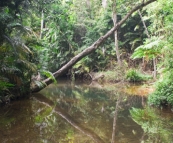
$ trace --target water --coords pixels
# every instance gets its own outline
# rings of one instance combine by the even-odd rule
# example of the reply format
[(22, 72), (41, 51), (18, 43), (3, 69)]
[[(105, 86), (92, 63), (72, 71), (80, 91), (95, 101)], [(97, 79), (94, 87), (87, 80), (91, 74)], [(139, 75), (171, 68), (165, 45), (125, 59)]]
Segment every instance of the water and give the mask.
[(97, 84), (85, 85), (80, 83), (72, 84), (70, 82), (66, 82), (55, 85), (51, 85), (39, 93), (35, 94), (29, 99), (23, 99), (19, 101), (13, 101), (10, 105), (1, 107), (0, 112), (0, 143), (140, 143), (144, 142), (151, 143), (169, 143), (173, 142), (172, 132), (173, 130), (173, 113), (169, 110), (165, 110), (163, 111), (156, 109), (146, 107), (146, 96), (130, 95), (123, 91), (127, 91), (121, 88), (126, 86), (124, 85), (114, 85), (102, 86)]

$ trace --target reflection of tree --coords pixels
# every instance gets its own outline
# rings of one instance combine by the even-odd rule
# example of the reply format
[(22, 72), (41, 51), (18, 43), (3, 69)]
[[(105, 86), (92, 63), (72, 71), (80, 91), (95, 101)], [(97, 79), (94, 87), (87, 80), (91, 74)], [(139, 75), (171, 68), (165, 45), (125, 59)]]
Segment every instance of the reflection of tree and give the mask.
[(113, 122), (113, 126), (112, 139), (111, 143), (115, 143), (115, 136), (116, 126), (118, 114), (119, 109), (120, 97), (117, 99), (117, 101), (115, 109), (114, 118)]
[[(104, 141), (96, 134), (92, 131), (79, 124), (75, 121), (74, 121), (70, 115), (69, 115), (63, 110), (57, 106), (55, 106), (54, 111), (57, 113), (69, 123), (74, 127), (80, 131), (81, 132), (93, 139), (96, 143), (104, 143)], [(35, 97), (38, 101), (46, 105), (47, 106), (51, 107), (54, 106), (54, 102), (53, 102), (47, 98), (39, 94), (38, 93)]]
[[(116, 141), (121, 140), (121, 142), (128, 141), (129, 139), (135, 137), (138, 141), (138, 137), (133, 134), (131, 128), (136, 125), (132, 120), (128, 118), (124, 118), (124, 114), (125, 116), (129, 113), (127, 109), (132, 106), (135, 107), (141, 107), (141, 97), (137, 96), (128, 96), (118, 92), (116, 87), (109, 89), (104, 87), (103, 89), (94, 88), (84, 85), (59, 84), (58, 86), (52, 85), (44, 91), (40, 92), (50, 100), (55, 102), (58, 107), (66, 111), (67, 114), (77, 122), (84, 125), (84, 126), (93, 131), (106, 142), (111, 142), (111, 134), (112, 122), (116, 123), (115, 127), (117, 131), (113, 133), (116, 137)], [(117, 100), (119, 105), (116, 105), (120, 107), (119, 109), (115, 107)], [(118, 109), (117, 114), (115, 114), (117, 109)], [(141, 136), (140, 132), (138, 135)], [(122, 140), (122, 135), (124, 136)]]
[[(143, 132), (141, 128), (134, 122), (128, 117), (129, 113), (129, 108), (132, 106), (137, 107), (141, 107), (141, 97), (133, 96), (128, 96), (119, 92), (111, 87), (111, 89), (106, 88), (99, 89), (81, 85), (73, 85), (64, 84), (60, 85), (56, 85), (50, 86), (43, 92), (43, 96), (39, 98), (36, 95), (36, 100), (30, 100), (29, 104), (25, 102), (20, 102), (23, 104), (21, 105), (17, 102), (18, 107), (12, 107), (14, 114), (10, 117), (9, 111), (7, 116), (4, 120), (1, 116), (0, 124), (2, 126), (3, 121), (8, 121), (8, 123), (5, 123), (10, 125), (10, 129), (5, 129), (0, 136), (0, 142), (4, 142), (4, 138), (10, 141), (11, 138), (13, 141), (16, 136), (20, 136), (20, 138), (16, 138), (15, 142), (23, 142), (27, 139), (27, 142), (46, 142), (53, 143), (62, 142), (60, 143), (75, 142), (86, 143), (101, 142), (97, 137), (101, 138), (104, 142), (109, 143), (111, 142), (112, 128), (112, 123), (114, 122), (115, 129), (114, 127), (115, 142), (124, 143), (122, 142), (135, 143), (139, 143)], [(73, 128), (71, 124), (75, 125), (77, 127)], [(4, 137), (3, 133), (9, 135)], [(90, 138), (96, 138), (95, 141)], [(146, 140), (146, 135), (143, 139)], [(12, 116), (15, 119), (11, 119)], [(0, 127), (0, 132), (2, 129)], [(0, 115), (2, 115), (1, 111)], [(78, 130), (74, 129), (78, 128)]]
[[(99, 89), (81, 85), (72, 85), (64, 84), (62, 85), (52, 85), (47, 88), (43, 93), (44, 96), (40, 97), (36, 96), (35, 98), (39, 100), (30, 100), (29, 105), (25, 102), (17, 108), (12, 106), (15, 112), (14, 119), (8, 120), (9, 116), (5, 118), (0, 120), (0, 124), (2, 124), (2, 121), (7, 121), (11, 128), (8, 130), (4, 130), (0, 136), (0, 142), (4, 142), (4, 139), (14, 139), (16, 135), (21, 137), (17, 139), (16, 138), (15, 142), (21, 142), (26, 139), (28, 143), (29, 142), (44, 142), (55, 143), (59, 142), (64, 143), (70, 142), (81, 143), (85, 143), (102, 142), (109, 143), (111, 142), (112, 128), (112, 124), (114, 121), (114, 131), (115, 141), (120, 143), (125, 142), (131, 142), (132, 138), (136, 140), (131, 143), (138, 143), (141, 135), (142, 134), (134, 135), (132, 132), (132, 128), (136, 131), (135, 124), (131, 119), (127, 117), (129, 114), (128, 110), (130, 106), (136, 106), (137, 102), (141, 103), (141, 97), (129, 96), (121, 94), (111, 87), (111, 89), (106, 88)], [(5, 134), (9, 136), (3, 137), (3, 134)], [(9, 132), (11, 130), (12, 134), (7, 134)], [(18, 115), (23, 117), (17, 117)], [(137, 136), (139, 135), (139, 139)]]
[(169, 117), (162, 116), (157, 110), (149, 107), (148, 107), (144, 109), (140, 109), (134, 108), (131, 110), (130, 109), (130, 113), (132, 117), (132, 118), (135, 122), (141, 126), (144, 131), (145, 135), (144, 138), (147, 137), (148, 137), (146, 142), (151, 143), (151, 142), (156, 143), (171, 143), (173, 140), (173, 132), (172, 134), (173, 126), (173, 121), (170, 120), (173, 120)]

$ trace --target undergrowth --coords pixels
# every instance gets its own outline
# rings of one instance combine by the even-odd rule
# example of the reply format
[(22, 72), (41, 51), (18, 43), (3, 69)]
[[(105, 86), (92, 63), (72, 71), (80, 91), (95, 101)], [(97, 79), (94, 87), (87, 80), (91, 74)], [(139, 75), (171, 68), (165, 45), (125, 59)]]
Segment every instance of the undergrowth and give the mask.
[(126, 77), (125, 75), (126, 80), (128, 80), (130, 82), (139, 82), (146, 81), (152, 78), (151, 77), (150, 75), (143, 74), (135, 69), (131, 69), (126, 72)]
[(164, 81), (160, 82), (159, 81), (156, 85), (155, 93), (154, 91), (148, 98), (148, 101), (150, 105), (163, 106), (161, 105), (165, 106), (169, 105), (173, 106), (173, 83), (170, 79), (168, 80), (165, 79)]
[(103, 74), (104, 76), (104, 81), (107, 82), (115, 82), (124, 81), (125, 79), (125, 74), (126, 68), (122, 67), (117, 67), (115, 68), (110, 70), (99, 72), (97, 73), (99, 74)]

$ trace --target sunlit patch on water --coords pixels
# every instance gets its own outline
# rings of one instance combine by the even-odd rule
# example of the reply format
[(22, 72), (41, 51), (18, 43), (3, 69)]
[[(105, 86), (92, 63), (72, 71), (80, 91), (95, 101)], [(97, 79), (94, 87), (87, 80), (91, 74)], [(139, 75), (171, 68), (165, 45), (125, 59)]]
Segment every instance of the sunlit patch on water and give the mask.
[(131, 95), (146, 96), (147, 96), (153, 92), (154, 92), (154, 87), (150, 86), (145, 86), (137, 85), (133, 85), (131, 86), (127, 86), (126, 89), (125, 87), (123, 91), (128, 94)]
[[(152, 142), (156, 142), (155, 136), (159, 137), (161, 130), (163, 135), (159, 139), (164, 142), (169, 142), (172, 138), (171, 133), (167, 134), (166, 130), (171, 130), (172, 128), (173, 117), (171, 112), (161, 116), (162, 111), (147, 108), (146, 99), (144, 96), (137, 96), (136, 92), (133, 96), (123, 92), (117, 85), (106, 86), (102, 86), (102, 88), (80, 84), (73, 84), (66, 82), (68, 83), (58, 83), (58, 85), (51, 85), (39, 93), (35, 94), (31, 99), (25, 99), (13, 102), (7, 106), (1, 107), (0, 114), (0, 142), (5, 143), (78, 143), (129, 143)], [(165, 116), (170, 118), (162, 118)]]

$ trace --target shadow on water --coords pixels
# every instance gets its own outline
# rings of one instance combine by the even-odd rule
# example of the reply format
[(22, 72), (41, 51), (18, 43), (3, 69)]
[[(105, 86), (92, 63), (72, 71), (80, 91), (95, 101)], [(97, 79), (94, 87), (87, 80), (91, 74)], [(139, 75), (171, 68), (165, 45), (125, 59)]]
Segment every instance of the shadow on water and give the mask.
[[(160, 142), (170, 142), (167, 138), (172, 139), (170, 135), (172, 135), (171, 131), (173, 124), (173, 117), (171, 113), (164, 113), (154, 109), (147, 108), (146, 103), (146, 96), (141, 96), (129, 95), (120, 89), (122, 85), (117, 85), (103, 86), (91, 84), (90, 86), (79, 83), (73, 84), (67, 82), (56, 85), (50, 85), (39, 93), (35, 94), (30, 100), (24, 99), (20, 101), (16, 101), (7, 106), (3, 106), (0, 111), (0, 142), (5, 143), (82, 143), (125, 143), (154, 142), (158, 141), (155, 137), (160, 137)], [(159, 120), (163, 116), (167, 115), (167, 120)], [(158, 128), (157, 132), (155, 129), (156, 125)], [(163, 136), (159, 136), (161, 132)], [(165, 121), (168, 123), (165, 125)], [(170, 131), (169, 135), (167, 131)]]

